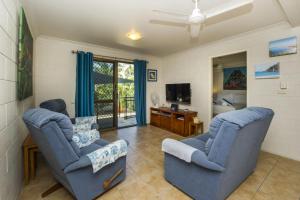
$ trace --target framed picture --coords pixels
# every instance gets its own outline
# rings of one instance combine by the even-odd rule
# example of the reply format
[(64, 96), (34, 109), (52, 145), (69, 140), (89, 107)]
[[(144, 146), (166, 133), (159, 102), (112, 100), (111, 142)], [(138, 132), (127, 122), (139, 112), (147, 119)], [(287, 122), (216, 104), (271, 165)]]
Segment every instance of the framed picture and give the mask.
[(278, 62), (269, 62), (271, 63), (261, 64), (255, 65), (255, 78), (258, 79), (276, 78), (279, 78), (280, 76), (280, 63)]
[(148, 69), (147, 72), (147, 77), (148, 81), (157, 82), (157, 70), (152, 69)]
[(226, 90), (246, 90), (247, 88), (247, 71), (246, 67), (233, 67), (231, 68), (224, 68), (223, 72), (224, 77), (223, 82), (223, 89)]
[(23, 9), (21, 9), (20, 16), (19, 30), (18, 57), (17, 78), (17, 94), (18, 100), (22, 100), (27, 98), (28, 97), (33, 95), (33, 79), (32, 75), (33, 55), (33, 40)]
[(287, 55), (292, 54), (296, 54), (297, 52), (297, 37), (295, 36), (293, 37), (291, 37), (278, 40), (272, 41), (269, 44), (269, 56), (272, 57)]

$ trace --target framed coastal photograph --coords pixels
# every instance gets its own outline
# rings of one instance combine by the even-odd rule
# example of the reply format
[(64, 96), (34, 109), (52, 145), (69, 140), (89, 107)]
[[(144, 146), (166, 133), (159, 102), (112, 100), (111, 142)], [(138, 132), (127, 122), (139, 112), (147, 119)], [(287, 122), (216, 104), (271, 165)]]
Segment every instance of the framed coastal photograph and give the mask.
[(279, 78), (280, 76), (280, 63), (278, 62), (272, 62), (268, 63), (255, 65), (255, 78), (258, 79), (276, 78)]
[(269, 44), (269, 56), (272, 57), (287, 55), (292, 54), (296, 54), (297, 52), (297, 37), (295, 36), (293, 37), (291, 37), (278, 40), (272, 41)]
[(25, 15), (24, 11), (22, 8), (20, 14), (19, 30), (18, 57), (17, 78), (17, 94), (18, 100), (22, 100), (33, 95), (33, 79), (32, 75), (33, 55), (33, 38), (30, 31)]
[(147, 77), (148, 81), (157, 82), (157, 70), (153, 69), (148, 69), (147, 72)]
[(247, 88), (247, 71), (246, 67), (233, 67), (231, 68), (224, 68), (223, 71), (224, 75), (223, 84), (223, 89), (226, 90), (246, 90)]

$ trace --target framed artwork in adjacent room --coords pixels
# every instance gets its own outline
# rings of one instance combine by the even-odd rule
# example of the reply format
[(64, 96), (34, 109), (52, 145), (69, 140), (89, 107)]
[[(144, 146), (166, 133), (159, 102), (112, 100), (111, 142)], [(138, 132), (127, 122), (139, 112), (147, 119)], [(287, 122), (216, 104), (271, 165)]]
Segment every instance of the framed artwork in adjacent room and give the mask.
[(246, 67), (234, 67), (230, 68), (224, 68), (223, 73), (224, 73), (223, 88), (225, 90), (246, 90), (247, 88), (247, 71)]
[(148, 69), (147, 72), (147, 79), (148, 81), (157, 82), (157, 70), (153, 69)]

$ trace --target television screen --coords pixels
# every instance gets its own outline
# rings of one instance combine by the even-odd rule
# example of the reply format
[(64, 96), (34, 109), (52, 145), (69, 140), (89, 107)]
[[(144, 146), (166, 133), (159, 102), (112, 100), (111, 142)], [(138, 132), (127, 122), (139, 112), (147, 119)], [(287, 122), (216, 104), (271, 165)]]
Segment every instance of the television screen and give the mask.
[(191, 94), (190, 83), (184, 83), (180, 84), (166, 84), (166, 100), (169, 102), (187, 104), (191, 104)]

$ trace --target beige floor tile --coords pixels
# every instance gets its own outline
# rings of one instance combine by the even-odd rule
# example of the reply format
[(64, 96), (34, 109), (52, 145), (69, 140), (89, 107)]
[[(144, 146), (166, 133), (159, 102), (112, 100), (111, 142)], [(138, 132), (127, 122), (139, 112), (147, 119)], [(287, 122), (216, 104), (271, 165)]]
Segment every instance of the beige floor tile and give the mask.
[[(191, 198), (164, 180), (163, 161), (164, 157), (161, 151), (161, 142), (166, 138), (171, 138), (181, 140), (182, 137), (152, 126), (148, 126), (139, 128), (135, 127), (107, 132), (102, 133), (101, 137), (110, 141), (114, 141), (118, 139), (127, 139), (130, 143), (127, 158), (127, 164), (126, 171), (127, 175), (125, 180), (98, 198), (96, 200), (187, 200)], [(229, 196), (228, 200), (299, 200), (300, 194), (300, 162), (291, 160), (265, 152), (261, 152), (255, 172), (249, 177)], [(22, 200), (41, 200), (40, 195), (55, 182), (51, 174), (43, 162), (39, 162), (36, 178), (23, 188), (20, 198)], [(47, 197), (45, 200), (68, 200), (73, 198), (64, 188)]]
[(285, 200), (288, 199), (293, 199), (298, 200), (300, 197), (300, 174), (290, 170), (286, 170), (281, 168), (276, 167), (272, 171), (265, 181), (263, 185), (261, 186), (260, 191), (265, 194), (269, 195), (274, 198), (280, 198)]
[(97, 200), (125, 200), (118, 189), (113, 189), (109, 191), (103, 194), (103, 195), (96, 199)]

